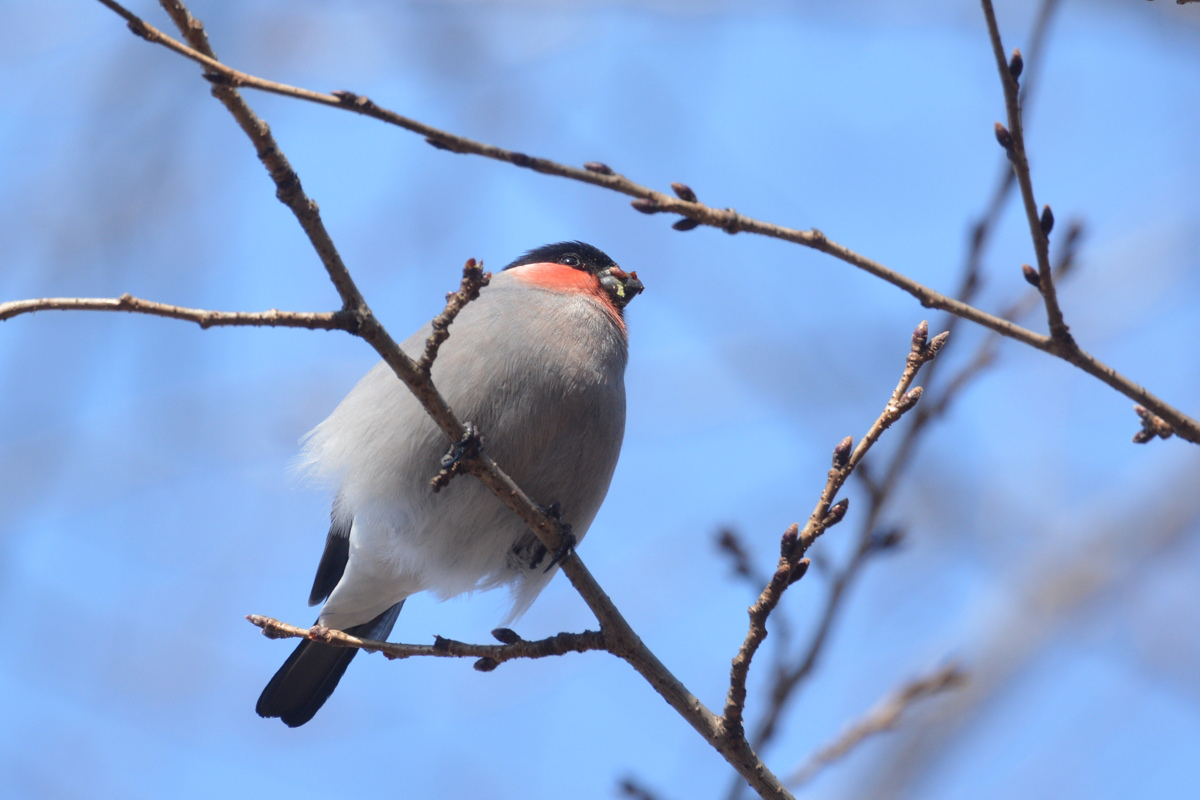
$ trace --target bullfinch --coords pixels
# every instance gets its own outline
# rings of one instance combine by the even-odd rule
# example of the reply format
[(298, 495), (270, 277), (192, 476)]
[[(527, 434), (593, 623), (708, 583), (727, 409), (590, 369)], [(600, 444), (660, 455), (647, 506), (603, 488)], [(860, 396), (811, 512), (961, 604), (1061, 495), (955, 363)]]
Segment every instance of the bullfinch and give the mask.
[[(625, 425), (626, 306), (644, 285), (596, 247), (574, 240), (533, 249), (506, 267), (457, 316), (431, 370), (432, 380), (459, 418), (477, 426), (488, 453), (532, 498), (553, 508), (581, 541), (605, 497), (618, 460)], [(522, 614), (554, 575), (553, 558), (530, 529), (478, 480), (462, 476), (435, 494), (430, 484), (451, 444), (406, 387), (383, 361), (365, 375), (328, 418), (307, 435), (300, 463), (308, 472), (337, 486), (330, 529), (309, 598), (310, 606), (324, 602), (317, 624), (364, 638), (386, 640), (407, 597), (427, 590), (444, 599), (474, 590), (508, 586), (514, 604), (506, 622)], [(262, 692), (255, 709), (262, 717), (277, 717), (292, 728), (308, 722), (329, 697), (358, 650), (303, 639)], [(432, 329), (428, 324), (400, 345), (410, 357), (419, 358)]]

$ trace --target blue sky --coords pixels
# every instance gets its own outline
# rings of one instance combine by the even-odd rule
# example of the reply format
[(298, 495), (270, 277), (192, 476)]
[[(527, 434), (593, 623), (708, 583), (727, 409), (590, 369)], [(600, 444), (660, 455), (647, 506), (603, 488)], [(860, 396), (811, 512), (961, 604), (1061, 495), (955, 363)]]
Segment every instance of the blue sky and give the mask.
[[(376, 360), (366, 344), (339, 333), (274, 330), (199, 330), (192, 324), (126, 315), (41, 313), (0, 323), (0, 597), (7, 621), (0, 657), (0, 776), (14, 797), (405, 796), (608, 797), (627, 774), (671, 797), (723, 797), (731, 771), (626, 665), (600, 653), (506, 665), (485, 676), (460, 663), (361, 657), (314, 722), (296, 731), (253, 715), (256, 695), (292, 646), (263, 639), (241, 616), (256, 612), (306, 624), (306, 595), (324, 540), (329, 494), (294, 477), (297, 443)], [(898, 683), (954, 656), (974, 676), (970, 691), (928, 703), (902, 731), (868, 745), (810, 786), (810, 795), (1188, 797), (1200, 782), (1200, 562), (1197, 449), (1175, 440), (1134, 447), (1132, 403), (1076, 369), (1009, 343), (995, 367), (970, 388), (925, 441), (885, 519), (909, 530), (903, 550), (870, 566), (852, 593), (821, 665), (765, 759), (783, 774)], [(575, 165), (595, 159), (658, 189), (683, 180), (707, 203), (826, 235), (942, 291), (954, 287), (969, 224), (983, 209), (1000, 165), (992, 128), (1004, 105), (977, 5), (934, 1), (914, 4), (850, 3), (325, 3), (196, 4), (217, 52), (234, 67), (319, 90), (354, 89), (401, 113), (474, 138)], [(350, 114), (248, 93), (296, 168), (371, 305), (396, 337), (434, 316), (468, 256), (497, 268), (534, 245), (576, 237), (600, 246), (648, 285), (630, 309), (629, 419), (621, 465), (581, 555), (642, 637), (709, 707), (720, 705), (751, 597), (711, 546), (718, 526), (736, 526), (765, 568), (784, 528), (812, 511), (835, 442), (864, 432), (895, 383), (912, 326), (931, 315), (905, 294), (826, 256), (784, 243), (702, 229), (683, 234), (597, 189), (427, 147), (420, 138)], [(334, 308), (337, 296), (243, 136), (189, 63), (136, 39), (99, 4), (9, 2), (0, 12), (0, 298), (132, 295), (224, 310)], [(1065, 2), (1054, 21), (1027, 132), (1038, 199), (1087, 225), (1078, 273), (1060, 289), (1067, 320), (1083, 346), (1195, 417), (1200, 389), (1200, 238), (1196, 200), (1200, 177), (1200, 10), (1163, 3)], [(442, 602), (413, 598), (392, 638), (425, 643), (436, 634), (483, 642), (505, 611), (499, 593)], [(987, 256), (980, 305), (995, 310), (1026, 289), (1019, 266), (1032, 260), (1027, 229), (1010, 201)], [(558, 577), (516, 627), (527, 639), (595, 625), (585, 606)], [(817, 570), (789, 593), (783, 611), (808, 624), (825, 590)], [(1024, 47), (1035, 3), (999, 4), (1006, 45)], [(862, 497), (853, 486), (850, 518), (819, 545), (828, 560), (844, 556)], [(963, 326), (945, 357), (963, 363), (982, 335)], [(757, 673), (747, 714), (762, 711)], [(166, 29), (156, 5), (133, 7)]]

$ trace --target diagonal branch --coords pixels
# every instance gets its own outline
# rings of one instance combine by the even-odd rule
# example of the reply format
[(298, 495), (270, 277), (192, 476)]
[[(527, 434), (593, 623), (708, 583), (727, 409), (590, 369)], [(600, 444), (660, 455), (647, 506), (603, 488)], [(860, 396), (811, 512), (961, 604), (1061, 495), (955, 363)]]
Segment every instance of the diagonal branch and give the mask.
[(449, 327), (466, 304), (478, 298), (480, 290), (491, 282), (491, 273), (484, 273), (482, 265), (472, 258), (465, 263), (463, 270), (463, 277), (458, 291), (447, 294), (447, 306), (431, 323), (432, 332), (428, 338), (422, 355), (417, 364), (418, 371), (429, 377), (434, 362), (441, 346), (450, 336)]
[(849, 726), (835, 739), (815, 752), (803, 766), (786, 779), (789, 786), (796, 789), (809, 782), (825, 767), (841, 759), (867, 738), (892, 729), (898, 724), (903, 713), (918, 701), (964, 685), (968, 677), (957, 664), (951, 663), (926, 676), (910, 681), (884, 698), (859, 719)]
[[(719, 209), (700, 203), (689, 190), (678, 197), (651, 189), (614, 172), (606, 165), (591, 162), (581, 169), (461, 137), (382, 108), (364, 96), (348, 92), (323, 93), (263, 79), (227, 66), (216, 59), (203, 36), (203, 27), (196, 19), (171, 10), (183, 6), (173, 0), (161, 0), (186, 32), (192, 47), (173, 39), (111, 0), (98, 0), (124, 18), (134, 33), (153, 44), (159, 44), (206, 67), (206, 77), (214, 83), (213, 93), (230, 107), (225, 98), (239, 87), (250, 88), (358, 113), (424, 136), (431, 145), (457, 153), (474, 154), (536, 171), (594, 185), (637, 198), (633, 206), (644, 213), (674, 213), (693, 221), (682, 230), (702, 225), (719, 228), (729, 233), (748, 232), (795, 243), (823, 252), (885, 281), (912, 295), (925, 307), (940, 309), (1060, 358), (1090, 374), (1151, 411), (1171, 425), (1176, 435), (1200, 445), (1200, 423), (1076, 346), (1064, 329), (1051, 324), (1051, 335), (1047, 337), (937, 291), (827, 238), (819, 229), (801, 230), (746, 217), (731, 208)], [(1049, 264), (1039, 255), (1039, 272), (1049, 285)], [(253, 140), (257, 135), (231, 106), (231, 110)], [(313, 240), (324, 261), (325, 237)], [(281, 198), (291, 184), (278, 182)], [(1027, 215), (1033, 195), (1030, 185), (1027, 197)], [(260, 159), (271, 154), (259, 146)], [(450, 417), (439, 417), (439, 424), (448, 423)], [(405, 367), (388, 362), (399, 372)]]
[(833, 502), (841, 488), (883, 432), (917, 404), (922, 394), (921, 387), (910, 388), (921, 366), (935, 358), (948, 339), (948, 332), (928, 340), (928, 323), (922, 322), (914, 331), (902, 375), (885, 408), (852, 451), (852, 438), (848, 437), (834, 449), (833, 464), (816, 506), (802, 532), (795, 523), (782, 535), (780, 559), (776, 570), (758, 598), (749, 610), (750, 624), (744, 641), (732, 662), (730, 683), (723, 715), (724, 724), (729, 731), (742, 733), (744, 726), (744, 707), (746, 699), (746, 683), (752, 659), (767, 635), (766, 622), (787, 588), (801, 578), (807, 570), (808, 561), (804, 556), (808, 548), (829, 528), (841, 521), (848, 507), (848, 500)]

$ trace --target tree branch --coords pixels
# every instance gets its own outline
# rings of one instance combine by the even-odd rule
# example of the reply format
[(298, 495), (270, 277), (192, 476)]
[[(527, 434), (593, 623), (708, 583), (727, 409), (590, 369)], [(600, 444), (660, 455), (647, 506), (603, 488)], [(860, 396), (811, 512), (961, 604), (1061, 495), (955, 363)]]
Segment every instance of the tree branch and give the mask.
[(1034, 195), (1025, 145), (1018, 83), (1023, 61), (1019, 50), (1014, 50), (1011, 62), (1006, 59), (991, 0), (981, 0), (994, 56), (1003, 88), (1008, 126), (996, 125), (997, 138), (1005, 149), (1020, 189), (1037, 261), (1038, 287), (1044, 299), (1051, 337), (1056, 356), (1077, 348), (1064, 319), (1058, 302), (1050, 264), (1048, 238), (1053, 226), (1054, 216), (1047, 205), (1039, 216)]
[[(695, 223), (680, 228), (684, 230), (701, 225), (719, 228), (729, 233), (748, 232), (795, 243), (821, 251), (896, 286), (916, 298), (923, 306), (943, 310), (1064, 360), (1087, 372), (1158, 415), (1172, 426), (1177, 436), (1200, 445), (1200, 423), (1082, 350), (1053, 326), (1047, 337), (941, 293), (827, 238), (817, 229), (799, 230), (747, 217), (730, 208), (718, 209), (699, 202), (690, 190), (677, 197), (645, 187), (618, 174), (605, 164), (589, 163), (581, 169), (457, 136), (385, 109), (365, 97), (349, 92), (322, 93), (267, 80), (233, 69), (198, 47), (203, 27), (188, 14), (184, 29), (194, 47), (179, 43), (111, 0), (98, 0), (127, 20), (132, 31), (143, 39), (165, 47), (206, 67), (206, 77), (214, 83), (213, 93), (221, 100), (241, 86), (355, 112), (419, 134), (439, 149), (482, 156), (539, 172), (579, 181), (635, 197), (634, 207), (645, 213), (675, 213)], [(313, 242), (325, 261), (325, 237)], [(160, 0), (169, 9), (183, 5), (169, 0)], [(242, 124), (252, 139), (259, 133)], [(284, 203), (284, 185), (277, 182)], [(263, 147), (259, 147), (260, 158), (265, 158)], [(1033, 200), (1030, 186), (1027, 205)], [(404, 367), (392, 364), (398, 372)], [(1049, 279), (1048, 267), (1043, 277)]]
[(892, 729), (898, 724), (904, 712), (918, 701), (964, 685), (968, 677), (957, 664), (951, 663), (929, 675), (910, 681), (881, 700), (861, 718), (850, 725), (835, 739), (815, 752), (804, 765), (796, 770), (786, 781), (791, 788), (795, 789), (811, 781), (823, 768), (841, 759), (867, 738)]
[(117, 298), (43, 298), (0, 303), (0, 322), (21, 315), (50, 310), (68, 311), (75, 310), (112, 311), (144, 314), (194, 322), (202, 328), (229, 326), (287, 327), (329, 330), (346, 330), (351, 323), (342, 312), (294, 312), (272, 309), (261, 312), (229, 312), (190, 308), (140, 299), (126, 293)]
[[(971, 381), (995, 361), (999, 334), (992, 332), (978, 347), (974, 356), (941, 385), (935, 378), (941, 371), (939, 359), (928, 365), (925, 372), (926, 395), (907, 424), (897, 447), (890, 453), (881, 478), (869, 476), (864, 463), (855, 473), (865, 485), (869, 505), (857, 533), (858, 544), (844, 566), (832, 572), (815, 629), (803, 649), (790, 665), (783, 641), (776, 649), (776, 663), (768, 691), (769, 704), (750, 741), (759, 750), (773, 738), (788, 703), (815, 668), (850, 588), (872, 557), (893, 547), (902, 539), (902, 530), (893, 527), (881, 532), (882, 514), (930, 423), (941, 417)], [(956, 298), (969, 303), (979, 286), (983, 255), (1016, 179), (1010, 162), (1005, 156), (999, 178), (980, 218), (972, 225)], [(1059, 0), (1043, 0), (1031, 31), (1020, 96), (1024, 114), (1037, 84), (1046, 34)], [(1072, 221), (1053, 269), (1057, 281), (1072, 269), (1083, 227)], [(1024, 317), (1041, 298), (1031, 290), (997, 315), (1014, 322)], [(946, 331), (953, 332), (962, 318), (948, 313), (941, 323)], [(735, 782), (727, 794), (733, 800), (741, 795), (743, 783)], [(777, 614), (773, 623), (777, 629), (788, 619)]]
[(567, 653), (609, 650), (604, 633), (600, 631), (585, 631), (581, 633), (562, 633), (544, 639), (531, 641), (522, 639), (508, 628), (495, 629), (492, 634), (503, 643), (499, 645), (477, 645), (436, 636), (434, 645), (420, 645), (396, 643), (359, 638), (341, 631), (315, 625), (309, 628), (300, 628), (262, 615), (247, 615), (246, 619), (259, 628), (267, 638), (304, 638), (334, 646), (356, 648), (369, 652), (380, 652), (390, 659), (401, 659), (417, 657), (476, 658), (475, 670), (487, 672), (494, 670), (499, 664), (516, 659), (532, 659), (562, 655)]
[(921, 366), (935, 358), (949, 337), (947, 332), (928, 340), (928, 324), (922, 321), (913, 332), (910, 348), (901, 377), (884, 409), (852, 451), (852, 438), (848, 437), (834, 449), (833, 464), (816, 506), (802, 532), (795, 523), (784, 534), (781, 541), (781, 553), (777, 569), (755, 603), (749, 609), (750, 623), (744, 642), (732, 662), (730, 683), (723, 715), (723, 722), (728, 731), (742, 733), (747, 680), (751, 661), (767, 635), (766, 622), (787, 588), (801, 578), (807, 569), (806, 551), (827, 529), (841, 521), (848, 507), (848, 500), (833, 502), (844, 483), (884, 431), (915, 406), (921, 397), (921, 387), (909, 389)]

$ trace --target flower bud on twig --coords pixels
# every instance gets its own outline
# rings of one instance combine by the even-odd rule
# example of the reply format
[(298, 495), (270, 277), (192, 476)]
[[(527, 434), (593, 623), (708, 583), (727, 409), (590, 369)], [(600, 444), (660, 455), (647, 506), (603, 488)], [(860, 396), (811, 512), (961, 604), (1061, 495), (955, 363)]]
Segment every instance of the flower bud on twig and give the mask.
[(845, 467), (849, 460), (852, 451), (853, 443), (853, 437), (847, 436), (834, 448), (833, 455), (833, 466), (838, 469)]
[(918, 386), (908, 391), (899, 401), (896, 406), (898, 413), (903, 414), (915, 406), (920, 399), (923, 391), (922, 387)]
[(676, 182), (672, 182), (670, 185), (678, 197), (683, 200), (689, 202), (696, 202), (697, 198), (696, 194), (690, 187), (685, 184)]
[(825, 517), (822, 521), (822, 525), (827, 528), (838, 524), (844, 517), (848, 510), (849, 502), (849, 498), (844, 498), (832, 506)]
[(935, 336), (929, 343), (929, 349), (934, 355), (944, 347), (950, 336), (950, 331), (947, 330)]
[(808, 570), (810, 563), (810, 559), (804, 558), (799, 561), (789, 577), (787, 586), (790, 586), (804, 577)]
[(794, 552), (798, 542), (799, 528), (798, 524), (794, 523), (788, 527), (788, 528), (782, 536), (780, 550), (782, 558), (789, 558)]
[(914, 350), (919, 350), (923, 349), (927, 342), (928, 336), (928, 322), (923, 320), (914, 330), (912, 336), (912, 345)]
[(1025, 279), (1029, 284), (1040, 290), (1041, 286), (1040, 275), (1030, 264), (1024, 264), (1022, 267), (1022, 272)]
[(1049, 236), (1054, 226), (1055, 219), (1052, 210), (1048, 204), (1043, 206), (1043, 210), (1040, 219), (1040, 227), (1044, 236)]
[(1022, 54), (1018, 48), (1014, 48), (1008, 67), (1010, 74), (1014, 81), (1018, 80), (1023, 71), (1024, 64)]
[(999, 122), (995, 122), (995, 136), (999, 144), (1004, 148), (1007, 153), (1011, 154), (1014, 146), (1013, 138), (1007, 128)]
[(498, 628), (491, 631), (492, 636), (503, 644), (510, 645), (521, 641), (521, 637), (514, 631), (508, 628)]

